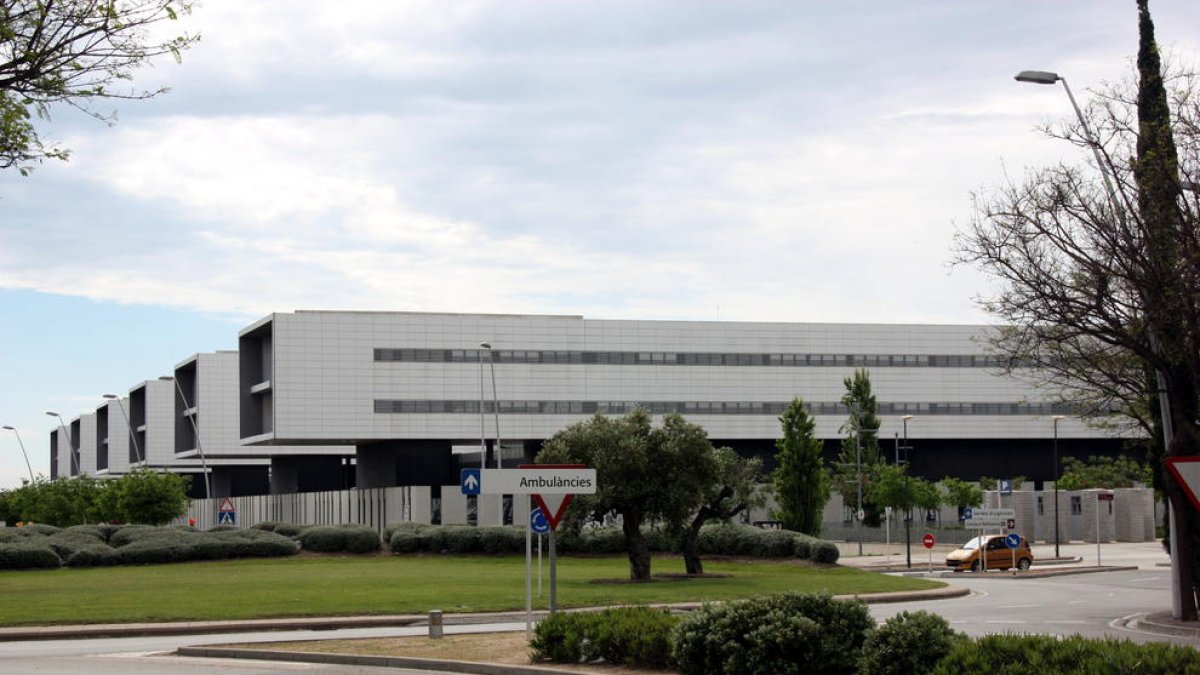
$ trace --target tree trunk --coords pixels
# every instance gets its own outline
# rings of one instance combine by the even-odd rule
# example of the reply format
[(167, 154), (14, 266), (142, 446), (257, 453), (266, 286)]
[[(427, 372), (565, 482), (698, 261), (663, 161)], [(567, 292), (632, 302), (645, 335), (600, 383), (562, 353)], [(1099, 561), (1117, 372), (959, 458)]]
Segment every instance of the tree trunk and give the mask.
[(703, 566), (697, 550), (698, 536), (701, 528), (710, 516), (706, 507), (700, 510), (694, 518), (691, 524), (685, 529), (681, 541), (681, 551), (685, 565), (685, 570), (688, 575), (696, 575), (703, 574)]
[(632, 516), (624, 513), (622, 526), (626, 541), (630, 566), (630, 581), (641, 582), (651, 581), (651, 558), (649, 549), (640, 529), (641, 515)]

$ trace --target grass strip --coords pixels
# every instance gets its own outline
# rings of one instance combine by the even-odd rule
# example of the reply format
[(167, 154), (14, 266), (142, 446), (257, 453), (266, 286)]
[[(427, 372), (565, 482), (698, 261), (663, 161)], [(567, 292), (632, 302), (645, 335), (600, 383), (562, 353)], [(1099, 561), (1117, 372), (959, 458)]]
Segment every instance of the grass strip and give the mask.
[[(278, 559), (250, 559), (149, 566), (0, 572), (0, 595), (10, 600), (0, 604), (0, 626), (39, 625), (425, 613), (434, 607), (452, 613), (516, 610), (524, 607), (524, 558), (519, 556), (379, 556), (302, 556)], [(730, 576), (643, 584), (592, 583), (597, 579), (626, 578), (629, 569), (625, 558), (560, 558), (558, 564), (558, 599), (561, 607), (722, 600), (787, 590), (844, 594), (927, 589), (945, 586), (940, 582), (876, 574), (846, 567), (816, 567), (794, 562), (706, 562), (706, 571)], [(656, 557), (654, 573), (683, 573), (682, 560), (677, 557)], [(534, 605), (543, 609), (548, 599), (548, 585)]]

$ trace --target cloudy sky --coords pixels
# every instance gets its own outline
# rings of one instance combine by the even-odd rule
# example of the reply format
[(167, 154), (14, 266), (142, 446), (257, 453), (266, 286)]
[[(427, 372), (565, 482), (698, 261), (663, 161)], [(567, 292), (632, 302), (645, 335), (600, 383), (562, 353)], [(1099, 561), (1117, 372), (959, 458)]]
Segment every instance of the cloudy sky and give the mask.
[[(138, 72), (135, 85), (173, 89), (150, 102), (116, 106), (119, 122), (110, 128), (68, 109), (57, 110), (42, 132), (73, 150), (72, 161), (43, 164), (29, 177), (0, 174), (0, 422), (18, 427), (36, 472), (48, 472), (49, 409), (72, 418), (197, 352), (234, 348), (237, 329), (270, 312), (311, 308), (581, 314), (589, 317), (924, 323), (983, 323), (972, 297), (988, 291), (988, 281), (968, 269), (949, 267), (953, 233), (971, 217), (971, 195), (1031, 166), (1088, 159), (1076, 150), (1037, 135), (1035, 125), (1072, 114), (1061, 88), (1018, 84), (1011, 77), (1021, 69), (1053, 70), (1066, 76), (1077, 94), (1129, 74), (1137, 40), (1135, 2), (1045, 1), (631, 2), (208, 0), (178, 27), (203, 35), (179, 66), (168, 60)], [(1160, 45), (1180, 62), (1196, 65), (1200, 49), (1200, 2), (1153, 0)], [(0, 435), (0, 488), (17, 484), (26, 471), (14, 435)]]

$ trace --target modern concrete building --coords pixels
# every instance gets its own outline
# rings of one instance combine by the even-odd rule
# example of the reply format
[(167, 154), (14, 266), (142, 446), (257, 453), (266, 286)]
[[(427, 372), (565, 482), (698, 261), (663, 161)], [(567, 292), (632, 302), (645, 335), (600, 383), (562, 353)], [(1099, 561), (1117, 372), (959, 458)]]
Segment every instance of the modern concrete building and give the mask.
[[(1053, 477), (1053, 416), (1072, 412), (1050, 404), (1029, 377), (1006, 377), (982, 346), (988, 329), (978, 326), (880, 325), (592, 320), (577, 316), (466, 315), (388, 312), (303, 311), (267, 316), (239, 332), (240, 441), (247, 447), (337, 445), (355, 448), (358, 487), (454, 484), (458, 467), (479, 457), (453, 454), (453, 447), (478, 447), (483, 436), (490, 452), (498, 435), (503, 441), (506, 463), (532, 458), (543, 441), (566, 426), (595, 414), (620, 414), (642, 405), (655, 414), (678, 412), (706, 428), (713, 441), (772, 462), (780, 412), (797, 395), (811, 407), (830, 459), (835, 455), (849, 410), (841, 402), (843, 380), (861, 367), (870, 371), (882, 426), (879, 432), (884, 452), (909, 461), (915, 474), (932, 478), (1022, 475), (1039, 482)], [(1058, 423), (1058, 455), (1082, 457), (1120, 452), (1124, 441), (1067, 417)], [(911, 452), (901, 450), (905, 430)]]

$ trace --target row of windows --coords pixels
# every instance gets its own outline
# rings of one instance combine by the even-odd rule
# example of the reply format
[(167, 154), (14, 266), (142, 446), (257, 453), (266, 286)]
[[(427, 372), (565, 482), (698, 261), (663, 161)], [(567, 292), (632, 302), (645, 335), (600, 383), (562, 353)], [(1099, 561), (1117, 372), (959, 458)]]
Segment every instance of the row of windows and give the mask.
[[(740, 353), (532, 350), (496, 350), (492, 353), (496, 363), (530, 364), (639, 365), (833, 367), (939, 367), (962, 368), (1003, 368), (1009, 363), (1002, 357), (983, 355), (910, 355)], [(373, 360), (380, 362), (474, 363), (487, 360), (486, 350), (401, 349), (375, 348)]]
[[(789, 402), (683, 401), (588, 401), (558, 400), (554, 401), (502, 400), (498, 404), (500, 414), (568, 414), (572, 415), (609, 414), (624, 414), (641, 407), (654, 414), (679, 413), (686, 415), (781, 415)], [(878, 415), (920, 414), (925, 415), (1018, 415), (1033, 416), (1078, 413), (1065, 404), (1036, 403), (879, 403), (876, 411)], [(480, 414), (480, 400), (374, 400), (375, 413), (419, 414), (426, 413)], [(810, 402), (805, 404), (813, 415), (849, 415), (848, 407), (839, 402)], [(497, 408), (492, 401), (483, 401), (483, 412), (490, 414)]]

